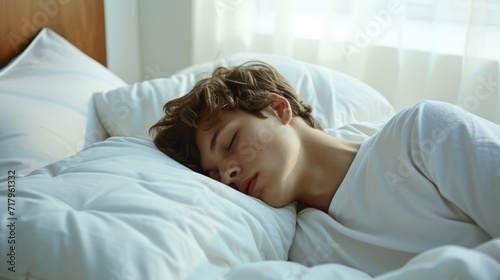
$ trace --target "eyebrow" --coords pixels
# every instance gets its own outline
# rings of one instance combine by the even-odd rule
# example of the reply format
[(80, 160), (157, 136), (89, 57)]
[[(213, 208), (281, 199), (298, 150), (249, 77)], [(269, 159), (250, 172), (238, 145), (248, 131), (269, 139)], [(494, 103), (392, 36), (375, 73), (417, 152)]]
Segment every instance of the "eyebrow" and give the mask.
[(226, 123), (222, 125), (217, 129), (212, 137), (210, 144), (210, 150), (213, 152), (215, 148), (217, 141), (218, 138), (221, 132), (227, 125), (227, 123)]

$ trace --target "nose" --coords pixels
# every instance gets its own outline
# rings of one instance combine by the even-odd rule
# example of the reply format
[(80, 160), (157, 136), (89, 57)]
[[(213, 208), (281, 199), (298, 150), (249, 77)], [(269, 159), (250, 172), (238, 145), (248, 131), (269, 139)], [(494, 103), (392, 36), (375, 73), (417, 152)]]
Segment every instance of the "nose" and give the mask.
[(229, 186), (237, 188), (237, 184), (236, 181), (241, 171), (241, 167), (235, 160), (231, 160), (226, 162), (221, 170), (221, 182)]

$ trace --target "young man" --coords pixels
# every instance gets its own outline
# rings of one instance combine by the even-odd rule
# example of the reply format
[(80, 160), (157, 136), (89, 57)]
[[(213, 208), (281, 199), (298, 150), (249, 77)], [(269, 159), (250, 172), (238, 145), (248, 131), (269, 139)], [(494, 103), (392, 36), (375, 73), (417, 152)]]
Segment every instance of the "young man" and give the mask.
[(151, 128), (155, 135), (154, 142), (161, 151), (188, 167), (275, 207), (282, 207), (294, 201), (322, 210), (334, 218), (353, 241), (362, 242), (367, 249), (376, 248), (404, 259), (439, 245), (454, 244), (471, 248), (500, 235), (497, 204), (500, 199), (500, 127), (454, 106), (439, 102), (423, 101), (403, 111), (390, 120), (380, 132), (361, 143), (335, 138), (325, 133), (311, 115), (311, 107), (304, 103), (287, 81), (272, 67), (263, 63), (248, 63), (231, 69), (220, 67), (214, 71), (211, 77), (198, 82), (188, 94), (165, 105), (165, 117)]
[(311, 207), (327, 211), (334, 194), (341, 183), (355, 156), (360, 144), (332, 137), (322, 131), (319, 124), (311, 115), (311, 107), (303, 102), (284, 78), (267, 64), (246, 64), (235, 69), (217, 68), (211, 78), (198, 82), (190, 93), (165, 105), (166, 116), (152, 128), (156, 133), (154, 142), (161, 151), (183, 164), (195, 170), (251, 196), (258, 198), (275, 207), (282, 207), (294, 201), (300, 201)]

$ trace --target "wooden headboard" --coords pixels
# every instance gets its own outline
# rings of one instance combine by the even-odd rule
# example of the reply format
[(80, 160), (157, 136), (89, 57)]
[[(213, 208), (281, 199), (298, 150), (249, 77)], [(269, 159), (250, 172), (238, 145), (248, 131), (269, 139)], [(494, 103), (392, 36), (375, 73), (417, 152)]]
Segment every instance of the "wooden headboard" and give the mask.
[(0, 68), (4, 66), (11, 60), (25, 49), (40, 30), (44, 27), (48, 27), (69, 41), (85, 53), (105, 66), (106, 66), (105, 19), (104, 21), (104, 5), (103, 0), (0, 0)]

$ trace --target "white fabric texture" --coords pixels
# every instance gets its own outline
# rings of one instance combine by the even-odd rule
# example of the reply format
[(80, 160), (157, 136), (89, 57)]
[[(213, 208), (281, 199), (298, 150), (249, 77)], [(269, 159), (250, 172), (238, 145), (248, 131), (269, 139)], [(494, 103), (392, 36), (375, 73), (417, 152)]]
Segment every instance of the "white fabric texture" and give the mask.
[[(116, 137), (95, 144), (68, 158), (49, 165), (17, 180), (16, 203), (17, 214), (16, 249), (16, 273), (7, 270), (9, 243), (1, 242), (0, 275), (1, 279), (98, 279), (215, 279), (228, 273), (231, 267), (244, 263), (268, 260), (285, 260), (295, 232), (296, 212), (294, 204), (277, 209), (197, 173), (177, 163), (159, 151), (150, 140), (135, 138), (122, 138)], [(1, 227), (6, 229), (7, 211), (0, 211)], [(8, 240), (9, 230), (1, 230), (0, 241)], [(7, 189), (2, 187), (0, 191), (1, 200), (7, 201)]]
[(92, 100), (92, 94), (99, 91), (104, 91), (125, 85), (123, 81), (103, 66), (83, 53), (67, 41), (46, 27), (40, 32), (23, 53), (0, 71), (0, 116), (2, 120), (0, 127), (1, 134), (0, 139), (0, 182), (5, 180), (8, 170), (16, 170), (17, 175), (25, 175), (35, 169), (75, 153), (90, 144), (104, 139), (108, 136), (97, 119)]
[(166, 102), (185, 94), (191, 89), (196, 81), (211, 74), (216, 66), (236, 66), (251, 60), (260, 60), (268, 63), (277, 69), (290, 83), (304, 100), (313, 107), (313, 115), (324, 128), (336, 128), (353, 122), (376, 121), (385, 121), (395, 114), (395, 110), (381, 94), (365, 84), (351, 77), (324, 67), (318, 66), (281, 56), (254, 54), (238, 54), (227, 59), (223, 59), (212, 63), (196, 65), (180, 71), (169, 78), (161, 78), (146, 81), (108, 91), (95, 94), (94, 99), (96, 108), (100, 121), (111, 136), (123, 136), (150, 137), (148, 133), (149, 128), (164, 116), (163, 107)]
[[(371, 279), (380, 280), (404, 280), (437, 279), (482, 280), (500, 278), (500, 237), (487, 242), (473, 249), (450, 245), (436, 248), (425, 252), (417, 256), (400, 269), (396, 270), (374, 277), (355, 269), (339, 264), (324, 264), (308, 267), (298, 263), (274, 261), (250, 263), (236, 266), (230, 272), (227, 278), (237, 280), (250, 280), (257, 279), (261, 280), (288, 279), (306, 280), (304, 279), (325, 280), (329, 279), (348, 280), (354, 279), (359, 280)], [(316, 248), (314, 255), (321, 259), (325, 252), (320, 249)]]
[[(366, 272), (373, 276), (379, 275), (401, 267), (417, 255), (430, 249), (449, 244), (459, 245), (465, 248), (450, 249), (443, 253), (428, 253), (424, 259), (428, 261), (430, 256), (438, 262), (451, 250), (451, 255), (458, 256), (473, 248), (500, 236), (500, 224), (497, 217), (500, 198), (500, 126), (471, 114), (457, 107), (434, 101), (422, 101), (398, 114), (387, 123), (381, 131), (363, 142), (346, 176), (331, 203), (328, 215), (318, 210), (307, 209), (299, 213), (297, 232), (289, 255), (291, 260), (310, 266), (330, 262), (346, 265)], [(414, 259), (412, 263), (418, 263), (418, 259)], [(471, 253), (470, 258), (474, 257), (476, 253)]]
[(343, 139), (353, 141), (361, 142), (365, 140), (369, 137), (374, 135), (378, 132), (385, 126), (386, 122), (384, 121), (367, 121), (363, 122), (355, 122), (339, 127), (335, 129), (328, 128), (324, 129), (325, 132), (332, 136)]

